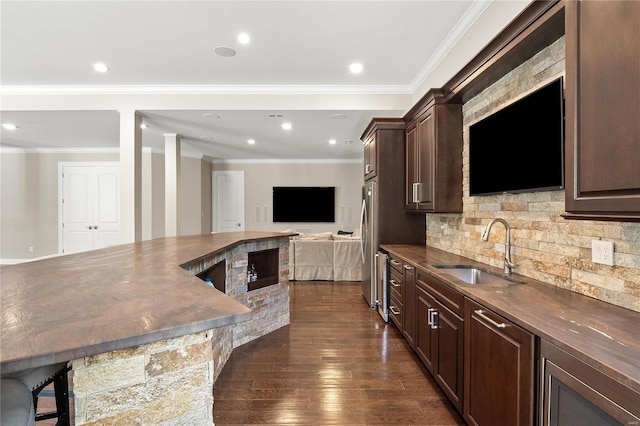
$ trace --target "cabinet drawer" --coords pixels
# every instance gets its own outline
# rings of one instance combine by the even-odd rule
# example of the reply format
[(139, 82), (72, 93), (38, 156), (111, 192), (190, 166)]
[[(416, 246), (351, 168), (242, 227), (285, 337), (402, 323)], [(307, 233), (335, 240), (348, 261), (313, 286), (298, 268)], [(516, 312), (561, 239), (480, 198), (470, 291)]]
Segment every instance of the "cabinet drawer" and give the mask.
[(401, 277), (403, 273), (403, 262), (398, 258), (392, 255), (390, 255), (389, 266), (390, 266), (390, 270), (394, 270), (400, 274)]
[(390, 297), (389, 314), (390, 318), (398, 328), (402, 332), (402, 317), (403, 307), (397, 296), (392, 292)]
[(425, 271), (417, 267), (416, 282), (417, 284), (435, 297), (441, 303), (459, 316), (463, 317), (463, 309), (464, 297), (462, 293), (461, 293), (430, 275)]
[(399, 295), (402, 294), (403, 284), (403, 277), (402, 273), (401, 273), (396, 270), (392, 268), (390, 268), (389, 286), (392, 291), (396, 291)]

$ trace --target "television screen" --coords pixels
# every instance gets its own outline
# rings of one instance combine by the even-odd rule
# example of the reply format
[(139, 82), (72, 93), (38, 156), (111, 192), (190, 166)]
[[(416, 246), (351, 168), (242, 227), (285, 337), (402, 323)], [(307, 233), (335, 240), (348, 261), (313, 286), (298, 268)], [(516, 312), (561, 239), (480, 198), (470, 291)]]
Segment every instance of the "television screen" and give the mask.
[(561, 78), (552, 82), (470, 126), (469, 131), (469, 141), (470, 195), (483, 195), (562, 189), (564, 181), (564, 130), (563, 83)]
[(335, 187), (273, 187), (273, 222), (335, 222)]

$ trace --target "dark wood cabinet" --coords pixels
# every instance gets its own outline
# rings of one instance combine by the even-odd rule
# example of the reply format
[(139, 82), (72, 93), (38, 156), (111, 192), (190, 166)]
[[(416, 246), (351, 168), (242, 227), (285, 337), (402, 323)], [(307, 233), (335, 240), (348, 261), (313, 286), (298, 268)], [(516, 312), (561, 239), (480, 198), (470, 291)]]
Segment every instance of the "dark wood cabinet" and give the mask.
[(412, 214), (404, 209), (404, 188), (405, 182), (404, 161), (405, 157), (404, 144), (406, 126), (402, 118), (373, 118), (361, 136), (364, 146), (365, 169), (368, 163), (370, 172), (365, 174), (365, 182), (376, 182), (376, 191), (374, 203), (371, 207), (375, 218), (372, 243), (375, 252), (380, 244), (413, 244), (424, 245), (426, 241), (426, 220), (419, 215)]
[(542, 374), (544, 382), (541, 386), (540, 405), (541, 426), (577, 426), (595, 424), (604, 426), (613, 425), (629, 425), (640, 424), (640, 394), (587, 365), (554, 345), (542, 340), (540, 349)]
[[(464, 333), (463, 320), (460, 315), (462, 308), (463, 296), (459, 293), (417, 268), (416, 279), (416, 287), (415, 351), (457, 410), (462, 413), (464, 368)], [(445, 305), (445, 303), (455, 309), (457, 313)]]
[(403, 329), (403, 323), (404, 317), (403, 313), (404, 309), (403, 302), (404, 289), (403, 280), (404, 282), (403, 274), (402, 261), (398, 258), (390, 254), (389, 263), (389, 285), (390, 293), (389, 312), (391, 320), (402, 333)]
[(469, 299), (465, 299), (465, 342), (464, 355), (465, 359), (464, 408), (464, 419), (469, 425), (490, 426), (530, 426), (534, 425), (535, 383), (535, 336), (527, 331), (490, 310)]
[(370, 179), (376, 176), (378, 155), (377, 157), (376, 134), (374, 133), (368, 136), (366, 140), (363, 141), (364, 149), (364, 177), (365, 181)]
[(405, 209), (423, 212), (462, 212), (462, 115), (461, 104), (444, 104), (442, 91), (432, 89), (418, 105), (423, 107), (415, 111), (416, 106), (406, 115), (407, 127), (405, 146), (406, 153), (405, 170), (406, 177), (405, 196)]
[(566, 34), (566, 103), (565, 180), (566, 192), (565, 207), (568, 218), (602, 219), (640, 221), (640, 79), (640, 1), (568, 1), (565, 6)]

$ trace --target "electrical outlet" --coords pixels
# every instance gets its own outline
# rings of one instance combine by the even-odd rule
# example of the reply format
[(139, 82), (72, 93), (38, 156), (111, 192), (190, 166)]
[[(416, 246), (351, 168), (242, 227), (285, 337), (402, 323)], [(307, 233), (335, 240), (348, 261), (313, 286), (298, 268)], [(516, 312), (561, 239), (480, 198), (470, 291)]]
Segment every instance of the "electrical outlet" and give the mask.
[(613, 254), (614, 252), (614, 244), (613, 242), (598, 240), (592, 240), (592, 262), (597, 263), (613, 266), (614, 264)]
[(29, 252), (32, 252), (30, 253), (34, 252), (34, 247), (33, 246), (29, 246)]

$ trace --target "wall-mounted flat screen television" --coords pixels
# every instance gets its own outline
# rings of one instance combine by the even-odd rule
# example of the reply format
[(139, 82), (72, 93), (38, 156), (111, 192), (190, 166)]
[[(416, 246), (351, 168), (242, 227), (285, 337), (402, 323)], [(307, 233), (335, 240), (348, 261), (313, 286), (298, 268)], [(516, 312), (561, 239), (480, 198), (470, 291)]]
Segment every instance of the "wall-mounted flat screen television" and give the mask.
[(273, 187), (273, 222), (335, 222), (335, 187)]
[(469, 162), (470, 172), (469, 183), (471, 196), (510, 193), (527, 192), (562, 189), (564, 182), (564, 113), (563, 80), (560, 78), (529, 94), (470, 126), (469, 131)]

